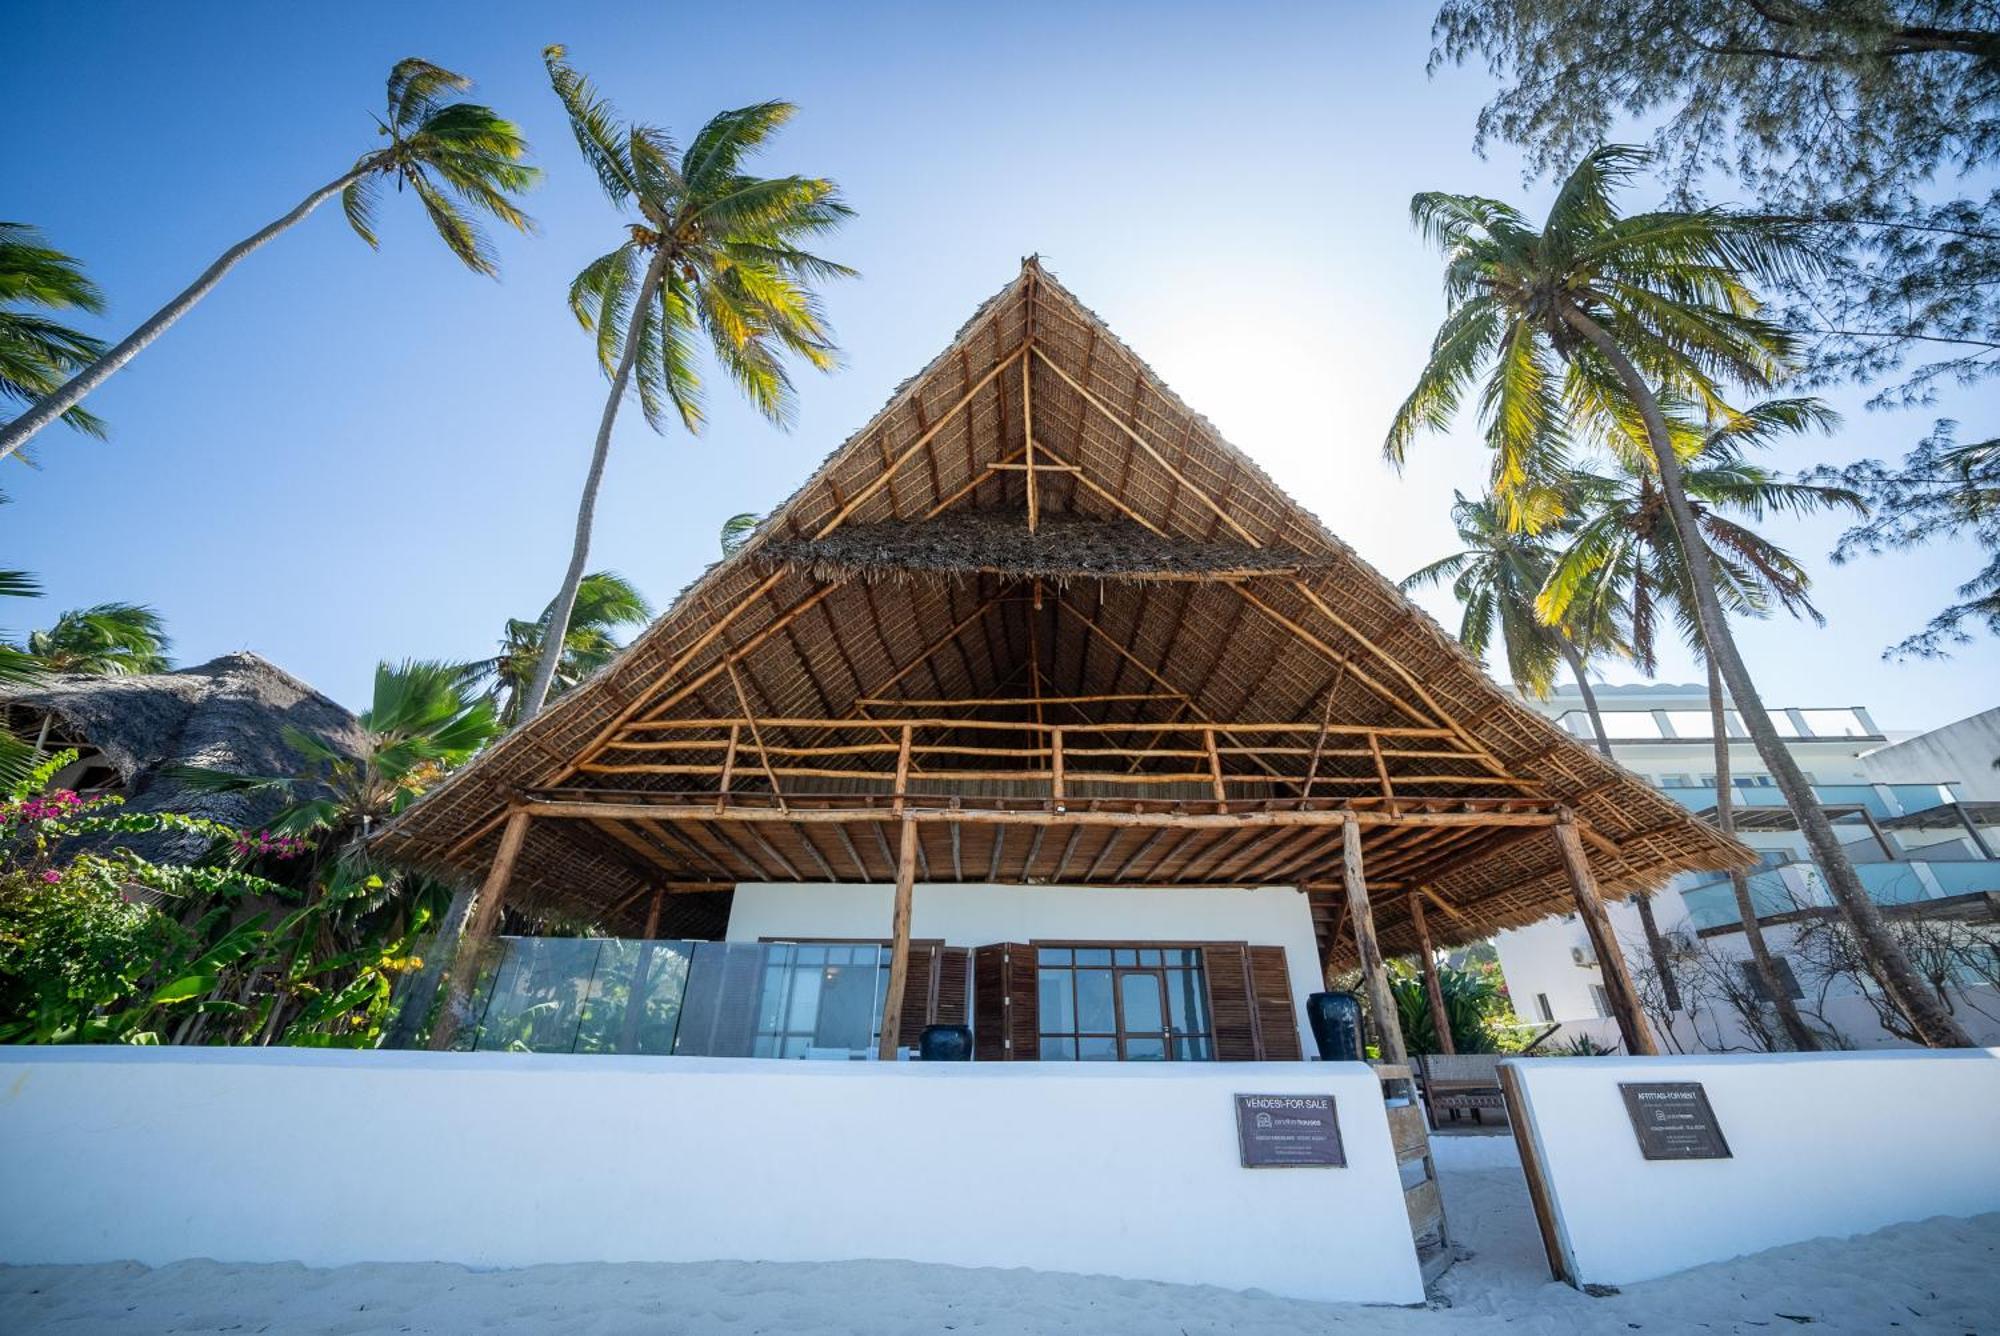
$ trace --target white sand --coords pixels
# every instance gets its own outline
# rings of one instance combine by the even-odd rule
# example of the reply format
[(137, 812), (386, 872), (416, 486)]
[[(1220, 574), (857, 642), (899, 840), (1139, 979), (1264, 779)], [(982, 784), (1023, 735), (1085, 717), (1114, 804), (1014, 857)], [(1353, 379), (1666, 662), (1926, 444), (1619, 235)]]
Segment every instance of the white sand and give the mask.
[(785, 1333), (789, 1336), (896, 1336), (957, 1331), (989, 1336), (1055, 1332), (1094, 1336), (1289, 1336), (1340, 1331), (1452, 1335), (1459, 1333), (1785, 1332), (1809, 1325), (1824, 1333), (2000, 1333), (2000, 1214), (1901, 1225), (1859, 1238), (1800, 1244), (1694, 1270), (1596, 1299), (1550, 1281), (1510, 1138), (1443, 1139), (1437, 1148), (1450, 1216), (1466, 1256), (1444, 1277), (1428, 1310), (1326, 1305), (1214, 1289), (1020, 1270), (978, 1270), (895, 1262), (565, 1265), (483, 1273), (452, 1265), (361, 1265), (332, 1270), (190, 1262), (154, 1269), (136, 1265), (0, 1268), (0, 1333), (308, 1332), (358, 1336), (380, 1333), (553, 1332), (590, 1336), (632, 1333)]

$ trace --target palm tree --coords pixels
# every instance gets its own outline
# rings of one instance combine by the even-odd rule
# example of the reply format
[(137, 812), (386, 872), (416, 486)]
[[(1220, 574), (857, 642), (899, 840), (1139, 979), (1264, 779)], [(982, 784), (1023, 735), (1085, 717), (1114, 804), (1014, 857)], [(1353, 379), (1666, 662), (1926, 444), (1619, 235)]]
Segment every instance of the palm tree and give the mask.
[[(598, 358), (611, 381), (578, 508), (571, 561), (549, 617), (550, 626), (566, 633), (586, 566), (596, 500), (620, 403), (635, 379), (643, 415), (656, 432), (673, 416), (693, 435), (703, 426), (702, 381), (695, 359), (699, 340), (757, 409), (780, 426), (791, 422), (794, 395), (782, 354), (794, 354), (819, 370), (831, 370), (837, 357), (811, 283), (854, 272), (801, 248), (799, 242), (834, 229), (851, 214), (829, 179), (795, 176), (760, 178), (742, 172), (743, 161), (795, 114), (791, 103), (767, 102), (719, 114), (706, 124), (682, 153), (660, 129), (638, 123), (619, 125), (615, 110), (566, 60), (563, 46), (545, 50), (547, 68), (581, 151), (612, 203), (633, 212), (624, 244), (585, 267), (570, 288), (570, 307), (585, 330), (595, 330)], [(561, 659), (563, 634), (551, 635), (521, 708), (521, 720), (533, 718), (546, 700)]]
[(378, 133), (389, 142), (360, 156), (352, 167), (310, 193), (288, 213), (228, 249), (187, 288), (117, 344), (38, 399), (29, 410), (0, 429), (0, 459), (12, 453), (57, 417), (64, 415), (182, 317), (247, 256), (304, 219), (334, 195), (340, 195), (348, 223), (369, 246), (376, 246), (374, 210), (382, 185), (393, 180), (399, 191), (406, 185), (424, 207), (431, 224), (453, 254), (476, 273), (497, 274), (493, 252), (475, 217), (482, 214), (524, 231), (532, 224), (514, 201), (540, 174), (522, 161), (528, 148), (516, 127), (485, 106), (442, 99), (472, 87), (470, 79), (418, 58), (398, 61), (388, 76), (386, 116), (376, 118)]
[(1467, 392), (1483, 379), (1482, 408), (1501, 488), (1517, 487), (1544, 471), (1546, 443), (1562, 439), (1561, 420), (1636, 416), (1657, 468), (1663, 505), (1679, 534), (1700, 630), (1760, 755), (1789, 804), (1835, 899), (1890, 998), (1929, 1045), (1965, 1046), (1970, 1037), (1925, 988), (1862, 886), (1811, 786), (1778, 735), (1730, 632), (1707, 546), (1688, 537), (1700, 533), (1659, 392), (1681, 393), (1726, 418), (1725, 384), (1764, 390), (1791, 372), (1796, 342), (1780, 325), (1763, 318), (1750, 281), (1797, 275), (1814, 263), (1803, 229), (1794, 222), (1709, 209), (1619, 216), (1612, 197), (1647, 161), (1640, 150), (1609, 145), (1586, 156), (1566, 178), (1540, 230), (1503, 202), (1472, 196), (1425, 192), (1412, 199), (1413, 221), (1446, 254), (1447, 314), (1417, 385), (1395, 416), (1384, 449), (1397, 462), (1420, 431), (1446, 426)]
[[(1734, 832), (1725, 696), (1715, 656), (1706, 652), (1679, 534), (1667, 510), (1650, 454), (1630, 425), (1608, 436), (1605, 471), (1580, 475), (1575, 489), (1581, 512), (1536, 604), (1540, 614), (1561, 619), (1578, 600), (1591, 606), (1617, 602), (1629, 608), (1634, 660), (1648, 675), (1656, 672), (1658, 622), (1670, 615), (1707, 665), (1716, 777), (1716, 825), (1728, 835)], [(1836, 427), (1839, 417), (1817, 399), (1781, 399), (1762, 402), (1706, 430), (1692, 424), (1685, 404), (1664, 400), (1689, 499), (1722, 602), (1733, 613), (1762, 617), (1775, 608), (1823, 622), (1808, 593), (1809, 575), (1793, 556), (1730, 515), (1756, 522), (1773, 513), (1802, 516), (1837, 507), (1861, 509), (1859, 496), (1843, 488), (1783, 481), (1743, 458), (1744, 450), (1766, 448), (1787, 435)], [(1792, 1047), (1809, 1052), (1821, 1047), (1789, 995), (1768, 948), (1744, 873), (1733, 868), (1729, 874), (1753, 964)]]
[(290, 774), (253, 776), (182, 766), (171, 772), (185, 782), (217, 792), (276, 791), (292, 800), (270, 827), (280, 833), (303, 835), (337, 832), (343, 844), (357, 844), (374, 823), (395, 816), (453, 768), (467, 760), (501, 731), (492, 702), (466, 692), (463, 665), (411, 660), (396, 664), (381, 662), (376, 668), (370, 705), (357, 716), (364, 740), (358, 754), (351, 755), (317, 734), (288, 726), (282, 736), (303, 763)]
[[(1524, 694), (1545, 700), (1552, 692), (1558, 663), (1569, 666), (1601, 752), (1609, 760), (1612, 748), (1588, 674), (1589, 661), (1603, 655), (1628, 653), (1614, 602), (1600, 599), (1574, 599), (1555, 620), (1545, 620), (1535, 604), (1555, 562), (1550, 541), (1574, 525), (1573, 484), (1559, 479), (1540, 487), (1534, 505), (1542, 531), (1532, 534), (1510, 522), (1524, 512), (1488, 497), (1473, 502), (1454, 492), (1453, 520), (1464, 549), (1408, 575), (1400, 584), (1405, 591), (1449, 580), (1464, 609), (1458, 639), (1469, 652), (1484, 660), (1497, 629), (1512, 683)], [(1644, 935), (1671, 1008), (1679, 1007), (1679, 994), (1647, 892), (1636, 897)]]
[(1407, 575), (1399, 587), (1407, 591), (1451, 580), (1454, 593), (1464, 608), (1458, 638), (1470, 654), (1485, 659), (1497, 630), (1510, 679), (1520, 693), (1544, 700), (1552, 693), (1558, 663), (1570, 668), (1604, 755), (1612, 754), (1588, 674), (1588, 662), (1604, 654), (1624, 653), (1624, 633), (1610, 607), (1578, 602), (1565, 609), (1565, 618), (1553, 623), (1541, 619), (1535, 602), (1554, 562), (1549, 540), (1560, 532), (1559, 528), (1532, 535), (1508, 524), (1502, 505), (1489, 496), (1474, 501), (1455, 491), (1452, 519), (1464, 549)]
[[(284, 739), (302, 761), (297, 771), (281, 775), (244, 775), (193, 767), (177, 767), (170, 773), (191, 786), (217, 792), (279, 792), (290, 800), (270, 825), (275, 834), (325, 839), (313, 871), (315, 890), (310, 914), (287, 919), (297, 933), (282, 977), (295, 979), (302, 958), (327, 955), (368, 935), (357, 923), (395, 897), (400, 899), (399, 919), (438, 888), (421, 874), (379, 873), (368, 864), (364, 841), (374, 824), (397, 814), (502, 731), (491, 701), (469, 695), (462, 666), (428, 660), (377, 664), (370, 705), (357, 717), (364, 737), (358, 754), (351, 754), (302, 729), (286, 728)], [(421, 968), (397, 1043), (408, 1043), (407, 1028), (427, 1006), (444, 964), (444, 952), (435, 952)], [(473, 887), (457, 887), (444, 914), (440, 940), (454, 940), (473, 902)], [(266, 1044), (280, 1031), (287, 1004), (276, 1003), (259, 1034)]]
[[(581, 580), (552, 693), (558, 695), (570, 689), (608, 662), (622, 646), (615, 633), (626, 627), (643, 626), (651, 621), (655, 612), (634, 585), (615, 572), (593, 572)], [(496, 656), (463, 665), (467, 684), (482, 691), (494, 702), (501, 724), (510, 727), (519, 720), (522, 702), (540, 660), (553, 605), (535, 620), (508, 619)]]
[(121, 602), (108, 602), (63, 612), (51, 627), (29, 633), (25, 649), (49, 673), (114, 676), (165, 672), (170, 666), (171, 640), (165, 635), (162, 616), (150, 606)]
[[(102, 293), (84, 275), (79, 261), (42, 243), (39, 231), (25, 224), (0, 222), (0, 400), (31, 404), (58, 388), (65, 380), (102, 354), (102, 341), (48, 318), (39, 311), (77, 310), (96, 315), (103, 310)], [(69, 426), (95, 436), (104, 436), (104, 423), (83, 409), (73, 407), (62, 416)]]
[(720, 548), (725, 557), (732, 556), (747, 544), (761, 521), (761, 517), (755, 513), (745, 512), (732, 515), (722, 525), (719, 535)]
[[(16, 737), (9, 731), (0, 728), (0, 791), (11, 787), (30, 775), (39, 754), (38, 748)], [(40, 677), (42, 669), (38, 661), (25, 650), (0, 639), (0, 686), (29, 684)], [(34, 598), (40, 596), (41, 590), (34, 578), (25, 571), (0, 570), (0, 597)]]

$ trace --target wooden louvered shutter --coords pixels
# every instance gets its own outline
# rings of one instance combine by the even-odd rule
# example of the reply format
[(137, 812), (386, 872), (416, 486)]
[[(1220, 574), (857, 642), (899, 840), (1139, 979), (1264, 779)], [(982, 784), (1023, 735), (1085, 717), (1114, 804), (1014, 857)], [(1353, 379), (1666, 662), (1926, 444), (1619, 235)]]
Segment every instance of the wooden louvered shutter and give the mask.
[(932, 1023), (948, 1025), (969, 1025), (970, 951), (962, 947), (942, 947), (939, 954)]
[(1248, 948), (1249, 970), (1253, 1009), (1257, 1024), (1260, 1059), (1274, 1061), (1298, 1061), (1303, 1059), (1300, 1035), (1284, 948), (1275, 946), (1253, 946)]
[(912, 944), (909, 948), (908, 968), (906, 974), (898, 1042), (900, 1047), (915, 1048), (919, 1045), (922, 1029), (934, 1022), (939, 958), (939, 948), (932, 944)]
[(1216, 1058), (1221, 1061), (1255, 1061), (1259, 1055), (1256, 1031), (1256, 1014), (1252, 999), (1246, 948), (1242, 943), (1204, 945), (1202, 950)]
[(977, 1061), (1016, 1061), (1039, 1059), (1038, 985), (1035, 949), (1024, 944), (1004, 943), (979, 947), (972, 951), (974, 1054)]

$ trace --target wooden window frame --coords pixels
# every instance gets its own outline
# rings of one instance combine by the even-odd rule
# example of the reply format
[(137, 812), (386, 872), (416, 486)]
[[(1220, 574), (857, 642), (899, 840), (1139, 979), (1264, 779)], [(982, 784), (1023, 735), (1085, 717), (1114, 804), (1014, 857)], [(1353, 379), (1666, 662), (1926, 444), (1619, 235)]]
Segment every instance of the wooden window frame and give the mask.
[[(1043, 968), (1066, 970), (1071, 976), (1072, 1026), (1081, 1022), (1075, 993), (1077, 969), (1098, 966), (1043, 965), (1038, 954), (1043, 950), (1105, 950), (1112, 954), (1112, 962), (1102, 967), (1111, 974), (1114, 1032), (1084, 1031), (1079, 1028), (1053, 1034), (1037, 1026), (1038, 1061), (1084, 1061), (1080, 1058), (1042, 1058), (1038, 1047), (1044, 1038), (1068, 1039), (1079, 1046), (1084, 1038), (1111, 1038), (1116, 1046), (1117, 1062), (1154, 1060), (1127, 1056), (1127, 1041), (1160, 1039), (1165, 1054), (1159, 1061), (1219, 1062), (1207, 948), (1222, 945), (1234, 946), (1238, 943), (1148, 940), (1030, 939), (1025, 945), (1036, 953), (1035, 965), (1037, 990)], [(1165, 951), (1195, 951), (1202, 995), (1204, 1029), (1177, 1036), (1172, 1029), (1168, 971), (1187, 967), (1164, 963)], [(1126, 1030), (1120, 974), (1150, 974), (1158, 980), (1163, 1018), (1169, 1023), (1161, 1032)], [(1117, 951), (1161, 951), (1161, 965), (1117, 965)], [(1199, 1040), (1206, 1052), (1200, 1057), (1180, 1058), (1175, 1051), (1178, 1042)]]

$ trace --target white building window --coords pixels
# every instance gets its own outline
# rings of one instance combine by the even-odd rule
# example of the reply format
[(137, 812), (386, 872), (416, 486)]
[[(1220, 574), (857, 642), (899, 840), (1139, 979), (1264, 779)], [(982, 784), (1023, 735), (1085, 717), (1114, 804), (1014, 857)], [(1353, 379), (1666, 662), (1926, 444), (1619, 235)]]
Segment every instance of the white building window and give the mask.
[(1535, 1000), (1540, 1019), (1544, 1022), (1553, 1022), (1555, 1018), (1547, 993), (1537, 993)]
[(1608, 1019), (1613, 1015), (1606, 988), (1600, 984), (1591, 984), (1590, 989), (1592, 1002), (1597, 1018)]

